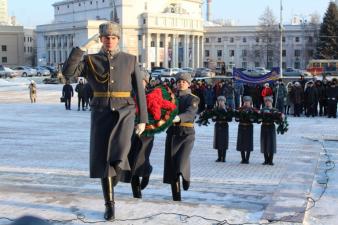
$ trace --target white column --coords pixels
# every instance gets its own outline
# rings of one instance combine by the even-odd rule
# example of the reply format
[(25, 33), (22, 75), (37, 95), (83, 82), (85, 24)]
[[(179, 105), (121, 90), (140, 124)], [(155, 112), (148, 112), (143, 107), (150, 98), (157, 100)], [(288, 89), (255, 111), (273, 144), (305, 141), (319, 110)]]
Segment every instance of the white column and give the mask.
[(183, 44), (184, 48), (183, 61), (183, 67), (188, 67), (188, 55), (189, 57), (188, 53), (189, 55), (188, 50), (188, 35), (184, 35), (184, 46)]
[(150, 57), (149, 51), (150, 51), (151, 35), (150, 33), (146, 33), (145, 36), (145, 63), (146, 68), (149, 69), (151, 68)]
[(176, 62), (177, 46), (177, 37), (174, 33), (172, 41), (172, 65), (170, 66), (175, 67), (176, 67)]
[(156, 35), (156, 45), (155, 47), (156, 51), (155, 49), (156, 53), (155, 66), (159, 66), (160, 60), (159, 58), (160, 54), (159, 56), (160, 44), (160, 35), (158, 32)]
[(164, 34), (164, 44), (163, 42), (164, 46), (164, 60), (163, 65), (166, 69), (168, 66), (168, 34)]
[(203, 58), (204, 52), (204, 46), (203, 39), (204, 41), (203, 36), (200, 36), (200, 67), (204, 66), (203, 65), (203, 61), (204, 57)]
[(179, 42), (179, 37), (180, 36), (176, 35), (176, 46), (175, 50), (176, 48), (175, 61), (175, 67), (178, 67), (179, 63), (179, 44), (180, 40)]
[(192, 68), (196, 68), (195, 59), (196, 58), (195, 49), (196, 45), (195, 47), (195, 37), (196, 36), (192, 35), (192, 46), (191, 44), (192, 52), (192, 61), (191, 59), (192, 65), (191, 64)]
[(197, 47), (196, 52), (196, 57), (197, 55), (196, 59), (196, 63), (197, 67), (201, 67), (200, 62), (200, 40), (199, 36), (195, 37), (197, 38), (197, 42), (196, 47)]

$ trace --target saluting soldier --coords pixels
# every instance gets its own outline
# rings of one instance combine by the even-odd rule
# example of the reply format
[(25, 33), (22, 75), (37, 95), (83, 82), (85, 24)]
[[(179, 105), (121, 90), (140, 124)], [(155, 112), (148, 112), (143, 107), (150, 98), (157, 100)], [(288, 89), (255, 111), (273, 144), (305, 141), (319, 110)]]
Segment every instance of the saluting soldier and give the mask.
[[(226, 160), (226, 152), (228, 148), (229, 138), (229, 127), (228, 122), (232, 120), (230, 118), (226, 116), (221, 116), (223, 117), (219, 117), (212, 119), (215, 121), (214, 132), (214, 138), (213, 149), (217, 149), (218, 155), (216, 162), (225, 162)], [(220, 113), (226, 113), (229, 109), (226, 104), (226, 98), (223, 96), (218, 96), (217, 98), (215, 110), (216, 110)]]
[[(263, 119), (261, 127), (261, 135), (260, 137), (261, 151), (264, 155), (264, 159), (263, 165), (274, 165), (273, 162), (273, 156), (276, 152), (276, 131), (274, 121), (267, 121)], [(269, 96), (268, 96), (264, 98), (265, 107), (264, 107), (259, 111), (262, 113), (267, 113), (269, 114), (278, 113), (278, 110), (272, 106), (273, 102), (273, 98)]]
[(173, 125), (168, 128), (165, 146), (164, 176), (162, 181), (171, 185), (173, 201), (181, 201), (180, 180), (180, 176), (182, 176), (183, 189), (188, 191), (190, 184), (190, 154), (194, 145), (195, 137), (194, 121), (197, 112), (200, 99), (191, 93), (190, 87), (191, 83), (191, 74), (182, 72), (177, 74), (176, 78), (177, 84), (179, 106), (178, 107), (178, 114), (173, 121)]
[(101, 178), (102, 187), (106, 208), (104, 216), (106, 220), (114, 219), (115, 215), (114, 202), (114, 187), (118, 181), (120, 170), (131, 170), (127, 159), (131, 144), (131, 138), (134, 130), (135, 110), (135, 101), (132, 95), (134, 93), (140, 114), (140, 122), (136, 126), (136, 134), (139, 135), (144, 131), (148, 118), (147, 114), (145, 92), (142, 83), (142, 76), (135, 56), (120, 51), (118, 46), (121, 33), (121, 29), (120, 25), (112, 22), (104, 23), (99, 26), (99, 38), (103, 45), (100, 51), (96, 54), (87, 55), (82, 58), (87, 48), (97, 42), (97, 36), (91, 39), (82, 47), (73, 49), (63, 68), (63, 74), (68, 79), (73, 76), (82, 76), (86, 78), (93, 91), (93, 98), (90, 103), (92, 108), (91, 115), (90, 146), (90, 178)]
[(255, 109), (253, 108), (252, 103), (252, 98), (249, 96), (244, 96), (243, 99), (243, 106), (238, 109), (238, 115), (239, 116), (234, 119), (239, 122), (238, 128), (237, 143), (236, 149), (241, 152), (241, 164), (248, 164), (249, 162), (250, 154), (252, 150), (253, 152), (253, 125), (251, 120), (250, 119), (249, 114), (254, 112)]

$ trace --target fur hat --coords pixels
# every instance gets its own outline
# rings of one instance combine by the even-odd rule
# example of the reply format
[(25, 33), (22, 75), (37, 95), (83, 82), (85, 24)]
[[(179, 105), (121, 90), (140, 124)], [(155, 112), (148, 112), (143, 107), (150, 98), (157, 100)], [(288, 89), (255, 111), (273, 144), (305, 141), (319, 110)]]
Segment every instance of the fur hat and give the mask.
[(252, 97), (250, 96), (244, 96), (243, 99), (244, 102), (248, 101), (252, 102)]
[(176, 77), (176, 81), (183, 80), (187, 81), (189, 84), (190, 86), (192, 79), (191, 74), (186, 72), (180, 72), (178, 73), (177, 73)]
[(105, 36), (117, 36), (119, 39), (121, 35), (121, 26), (119, 24), (112, 22), (108, 22), (106, 23), (100, 24), (99, 29), (99, 31), (100, 37)]
[(268, 101), (273, 102), (273, 100), (272, 96), (267, 96), (265, 97), (264, 98), (264, 102)]
[(217, 101), (222, 101), (226, 102), (226, 98), (223, 96), (218, 96), (217, 99)]

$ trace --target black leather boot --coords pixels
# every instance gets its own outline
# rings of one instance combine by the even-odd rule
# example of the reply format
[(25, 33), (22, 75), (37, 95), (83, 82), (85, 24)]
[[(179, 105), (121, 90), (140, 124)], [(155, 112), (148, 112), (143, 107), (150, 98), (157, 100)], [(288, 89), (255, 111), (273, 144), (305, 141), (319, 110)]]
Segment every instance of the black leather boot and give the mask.
[(272, 152), (269, 156), (269, 160), (268, 164), (270, 165), (274, 165), (273, 160), (273, 154)]
[(111, 177), (106, 177), (108, 178), (103, 178), (102, 177), (101, 182), (105, 204), (105, 211), (104, 216), (105, 220), (111, 220), (115, 219), (114, 197), (114, 191)]
[(217, 149), (218, 155), (218, 157), (216, 161), (214, 162), (221, 162), (221, 154), (222, 156), (221, 151), (220, 149)]
[(242, 159), (241, 164), (244, 164), (245, 162), (245, 152), (243, 151), (241, 151), (241, 157)]
[(180, 181), (179, 177), (175, 180), (177, 181), (173, 181), (172, 185), (171, 183), (172, 195), (173, 201), (181, 201), (181, 196), (180, 185)]
[(182, 177), (182, 182), (183, 190), (187, 191), (189, 189), (190, 185), (190, 181), (188, 181), (183, 178)]
[(141, 189), (141, 190), (145, 189), (149, 182), (149, 180), (150, 176), (144, 176), (143, 178), (142, 176), (141, 185), (140, 183)]
[(250, 152), (251, 151), (247, 151), (246, 153), (245, 162), (247, 164), (249, 164)]
[(222, 153), (221, 161), (224, 162), (226, 161), (226, 150), (224, 149), (223, 148)]
[(133, 176), (131, 182), (132, 190), (134, 199), (135, 198), (142, 198), (140, 183), (139, 177), (137, 176)]
[(263, 161), (262, 165), (267, 165), (269, 163), (268, 154), (266, 153), (264, 153), (264, 163)]

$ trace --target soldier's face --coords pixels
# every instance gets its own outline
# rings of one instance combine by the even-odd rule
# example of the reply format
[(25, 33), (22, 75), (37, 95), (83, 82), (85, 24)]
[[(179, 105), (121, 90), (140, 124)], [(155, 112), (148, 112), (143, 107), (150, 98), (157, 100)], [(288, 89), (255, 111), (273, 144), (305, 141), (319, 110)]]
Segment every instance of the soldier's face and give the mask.
[(119, 38), (116, 36), (102, 36), (100, 39), (103, 45), (106, 50), (111, 51), (115, 50), (117, 47), (119, 42)]
[(178, 90), (182, 91), (187, 90), (190, 86), (188, 82), (184, 80), (180, 80), (177, 82), (177, 86)]

